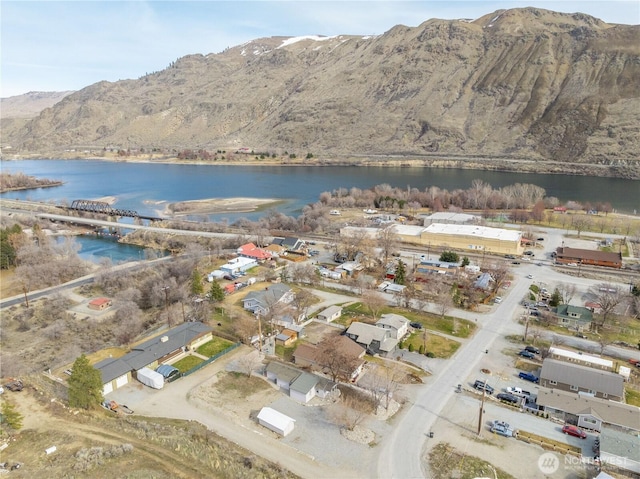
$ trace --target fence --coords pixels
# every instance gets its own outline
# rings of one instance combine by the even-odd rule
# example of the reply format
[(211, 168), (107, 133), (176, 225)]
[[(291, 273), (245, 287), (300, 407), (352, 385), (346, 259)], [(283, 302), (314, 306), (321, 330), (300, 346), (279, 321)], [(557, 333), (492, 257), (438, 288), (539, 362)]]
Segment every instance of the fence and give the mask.
[(227, 348), (195, 366), (189, 370), (182, 373), (181, 377), (190, 375), (190, 374), (194, 373), (204, 367), (211, 363), (217, 359), (233, 350), (241, 345), (241, 343), (237, 342)]

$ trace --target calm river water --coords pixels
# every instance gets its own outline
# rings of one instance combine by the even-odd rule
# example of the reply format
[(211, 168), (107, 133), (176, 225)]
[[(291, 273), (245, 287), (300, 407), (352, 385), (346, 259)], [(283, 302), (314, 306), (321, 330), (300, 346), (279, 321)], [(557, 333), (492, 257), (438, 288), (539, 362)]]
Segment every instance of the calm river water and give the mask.
[[(549, 196), (558, 197), (561, 201), (608, 202), (618, 211), (630, 213), (640, 210), (640, 181), (622, 179), (446, 169), (369, 167), (276, 167), (131, 163), (88, 160), (5, 160), (0, 163), (3, 172), (19, 172), (38, 177), (64, 181), (64, 186), (4, 193), (3, 197), (42, 201), (71, 202), (76, 199), (94, 199), (106, 196), (116, 196), (116, 207), (137, 210), (140, 214), (154, 215), (161, 214), (165, 203), (208, 198), (251, 197), (287, 200), (277, 209), (288, 215), (297, 215), (303, 206), (317, 201), (321, 193), (343, 187), (356, 187), (364, 189), (383, 183), (396, 187), (414, 187), (421, 190), (433, 186), (449, 190), (470, 188), (473, 179), (481, 179), (495, 188), (517, 183), (531, 183), (544, 188)], [(216, 220), (226, 218), (232, 221), (242, 216), (254, 219), (258, 214), (225, 214), (211, 217)]]

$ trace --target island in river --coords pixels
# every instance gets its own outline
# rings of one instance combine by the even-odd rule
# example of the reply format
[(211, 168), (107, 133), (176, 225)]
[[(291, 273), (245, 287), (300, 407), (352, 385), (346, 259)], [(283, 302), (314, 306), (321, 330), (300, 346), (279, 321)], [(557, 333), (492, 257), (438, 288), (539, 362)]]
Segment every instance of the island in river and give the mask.
[(237, 197), (239, 198), (216, 198), (186, 201), (171, 203), (166, 206), (164, 214), (168, 216), (205, 215), (221, 213), (240, 213), (260, 211), (270, 208), (274, 208), (283, 202), (283, 200), (256, 198)]

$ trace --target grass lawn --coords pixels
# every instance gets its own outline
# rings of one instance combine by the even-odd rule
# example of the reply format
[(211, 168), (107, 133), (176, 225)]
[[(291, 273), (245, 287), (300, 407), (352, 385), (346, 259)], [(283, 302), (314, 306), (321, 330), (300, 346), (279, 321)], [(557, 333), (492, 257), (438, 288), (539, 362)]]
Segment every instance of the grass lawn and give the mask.
[[(417, 322), (423, 325), (425, 328), (461, 338), (467, 338), (476, 330), (476, 324), (470, 321), (450, 316), (442, 316), (424, 312), (392, 307), (384, 307), (379, 314), (395, 313), (404, 316), (411, 322)], [(343, 308), (343, 315), (335, 322), (348, 327), (352, 321), (356, 321), (374, 323), (373, 319), (367, 307), (359, 301)]]
[[(462, 345), (458, 342), (435, 334), (431, 334), (427, 332), (427, 336), (425, 354), (428, 352), (433, 353), (434, 357), (441, 358), (450, 358), (457, 350)], [(413, 345), (413, 351), (418, 352), (421, 345), (425, 344), (423, 332), (413, 332), (403, 343), (405, 348), (408, 348), (410, 344)]]
[(203, 362), (201, 358), (194, 356), (187, 356), (176, 362), (171, 365), (175, 367), (182, 373), (185, 373), (194, 367)]
[(626, 389), (625, 387), (626, 402), (631, 405), (635, 406), (640, 407), (640, 391), (632, 389), (628, 386)]
[(219, 353), (224, 350), (233, 345), (231, 341), (221, 338), (214, 336), (210, 341), (204, 344), (197, 348), (198, 353), (208, 357), (211, 357)]
[(286, 347), (282, 345), (278, 344), (275, 345), (275, 351), (276, 355), (286, 361), (293, 361), (293, 354), (297, 346), (298, 342), (297, 341), (291, 345)]

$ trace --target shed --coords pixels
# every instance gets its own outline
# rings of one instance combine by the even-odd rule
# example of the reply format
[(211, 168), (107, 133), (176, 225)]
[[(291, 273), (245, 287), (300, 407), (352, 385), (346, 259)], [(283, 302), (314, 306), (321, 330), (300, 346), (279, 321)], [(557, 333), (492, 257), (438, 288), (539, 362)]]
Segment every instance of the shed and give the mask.
[(295, 420), (269, 407), (263, 407), (257, 417), (259, 423), (263, 426), (283, 436), (287, 435), (294, 430)]
[(295, 400), (303, 404), (308, 402), (315, 396), (316, 392), (315, 388), (319, 381), (319, 377), (312, 374), (307, 373), (303, 373), (296, 378), (290, 385), (290, 397)]
[(342, 306), (332, 305), (327, 308), (321, 312), (317, 315), (317, 319), (322, 321), (329, 322), (333, 321), (339, 318), (342, 314)]

